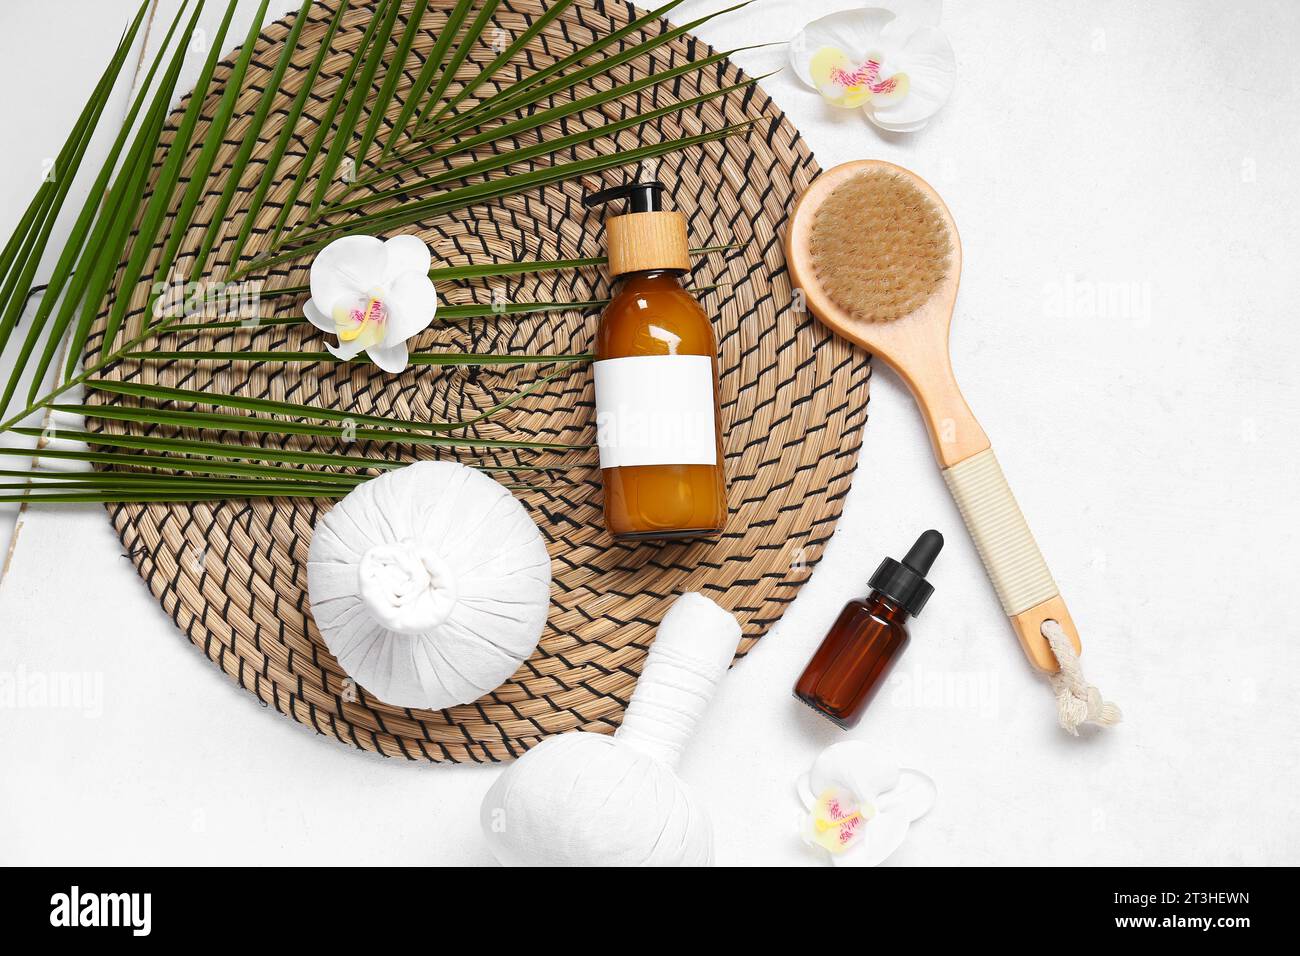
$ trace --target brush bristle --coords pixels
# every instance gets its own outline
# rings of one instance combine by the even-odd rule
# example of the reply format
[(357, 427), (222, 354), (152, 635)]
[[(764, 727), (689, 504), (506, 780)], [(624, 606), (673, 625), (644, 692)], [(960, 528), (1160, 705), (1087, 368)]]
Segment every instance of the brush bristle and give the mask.
[(815, 213), (811, 231), (811, 255), (817, 278), (834, 303), (858, 319), (870, 322), (889, 322), (910, 314), (920, 308), (942, 283), (950, 268), (951, 246), (945, 222), (929, 198), (904, 178), (883, 170), (872, 170), (852, 177), (836, 187)]

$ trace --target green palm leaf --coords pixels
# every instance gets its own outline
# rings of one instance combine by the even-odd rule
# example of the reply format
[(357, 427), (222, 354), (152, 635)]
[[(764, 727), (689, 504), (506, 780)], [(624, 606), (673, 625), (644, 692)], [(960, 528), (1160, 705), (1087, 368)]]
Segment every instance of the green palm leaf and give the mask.
[[(253, 351), (152, 351), (128, 352), (122, 357), (146, 361), (193, 361), (319, 363), (335, 363), (344, 361), (327, 352)], [(592, 360), (591, 354), (555, 355), (528, 355), (457, 353), (413, 353), (408, 356), (409, 364), (424, 366), (475, 366), (583, 362)], [(358, 356), (349, 361), (370, 362), (365, 356)]]
[[(89, 336), (92, 325), (119, 265), (124, 247), (136, 218), (135, 213), (143, 200), (154, 151), (163, 128), (188, 47), (203, 7), (200, 0), (176, 45), (170, 64), (156, 91), (146, 119), (132, 145), (128, 160), (119, 174), (99, 221), (76, 268), (74, 284), (65, 298), (58, 321), (63, 324), (80, 303), (81, 314), (73, 334), (64, 377), (70, 379)], [(119, 295), (128, 296), (130, 291), (119, 285)], [(158, 53), (162, 57), (165, 47)]]
[[(762, 76), (658, 108), (553, 139), (545, 139), (532, 146), (504, 151), (463, 165), (453, 166), (439, 174), (367, 195), (360, 199), (326, 208), (322, 211), (325, 216), (352, 212), (383, 199), (409, 195), (430, 187), (479, 175), (509, 166), (566, 151), (575, 146), (617, 133), (693, 107), (751, 85)], [(454, 156), (461, 151), (494, 141), (502, 136), (512, 136), (604, 104), (658, 83), (665, 82), (713, 62), (719, 62), (729, 54), (718, 54), (704, 60), (660, 73), (617, 89), (603, 92), (531, 115), (525, 118), (480, 134), (441, 152), (434, 152), (390, 170), (391, 174)]]
[(558, 375), (558, 371), (542, 377), (481, 413), (460, 422), (421, 422), (393, 417), (359, 413), (339, 409), (235, 395), (221, 394), (133, 382), (123, 382), (95, 379), (86, 382), (87, 388), (103, 393), (150, 399), (156, 401), (180, 402), (241, 409), (245, 411), (327, 421), (335, 421), (415, 432), (437, 432), (463, 428), (483, 421), (512, 405)]
[[(0, 469), (0, 478), (15, 478), (23, 481), (0, 484), (4, 488), (32, 487), (43, 490), (48, 489), (132, 487), (177, 488), (184, 482), (197, 480), (192, 476), (136, 471), (132, 472), (112, 471), (27, 471)], [(287, 477), (282, 479), (271, 479), (275, 484), (324, 485), (330, 484), (345, 485), (344, 491), (368, 479), (364, 476), (346, 476), (350, 481), (343, 483), (314, 481), (307, 472), (302, 478)], [(215, 476), (198, 479), (208, 485), (224, 484), (233, 485), (244, 483), (248, 478)], [(293, 469), (274, 469), (289, 475)]]
[[(354, 74), (360, 63), (360, 56), (368, 47), (368, 38), (378, 22), (378, 18), (373, 18), (359, 49), (345, 75), (341, 80), (322, 117), (318, 122), (316, 132), (306, 152), (298, 163), (298, 171), (283, 202), (282, 208), (275, 225), (271, 241), (273, 245), (279, 239), (297, 202), (300, 195), (310, 177), (317, 158), (323, 149), (325, 141), (346, 98)], [(341, 20), (343, 11), (347, 4), (346, 0), (336, 12), (335, 21)], [(322, 48), (318, 55), (322, 57), (326, 51)]]
[(132, 24), (124, 33), (114, 53), (40, 187), (0, 255), (0, 277), (5, 280), (0, 290), (0, 352), (4, 348), (26, 304), (26, 293), (32, 282), (46, 244), (94, 132), (95, 126), (107, 103), (148, 5), (144, 2)]
[(74, 449), (43, 448), (38, 450), (0, 446), (0, 456), (46, 459), (138, 468), (148, 468), (200, 474), (265, 476), (284, 479), (301, 474), (318, 483), (354, 484), (368, 476), (322, 470), (326, 468), (345, 467), (364, 469), (389, 470), (406, 466), (407, 461), (341, 455), (333, 456), (338, 461), (309, 463), (303, 466), (260, 464), (235, 459), (230, 461), (171, 454), (156, 454), (109, 452)]
[[(552, 312), (588, 311), (608, 305), (609, 299), (568, 302), (531, 302), (449, 305), (439, 306), (435, 320), (445, 323), (455, 322), (473, 318)], [(291, 315), (260, 319), (253, 325), (244, 320), (224, 320), (174, 325), (169, 326), (170, 332), (194, 332), (246, 328), (251, 330), (274, 326), (299, 325), (306, 323), (305, 316)]]
[(227, 500), (243, 500), (252, 497), (310, 497), (317, 498), (342, 496), (337, 492), (326, 494), (313, 490), (298, 490), (285, 487), (270, 489), (251, 488), (247, 490), (222, 492), (189, 489), (172, 492), (141, 492), (133, 494), (125, 491), (90, 492), (86, 491), (13, 494), (0, 495), (0, 503), (45, 504), (102, 503), (192, 503)]
[(451, 44), (456, 38), (462, 24), (473, 4), (473, 0), (458, 0), (457, 4), (449, 14), (428, 57), (425, 61), (407, 97), (381, 154), (381, 164), (393, 151), (398, 140), (405, 132), (415, 112), (423, 101), (437, 71), (442, 67)]
[(427, 96), (416, 121), (417, 129), (425, 123), (433, 108), (442, 102), (442, 98), (457, 72), (473, 48), (499, 4), (499, 0), (483, 0), (483, 5), (462, 36), (459, 44), (444, 68), (438, 82)]
[(415, 0), (414, 6), (407, 20), (406, 26), (399, 42), (397, 52), (387, 73), (375, 105), (372, 110), (356, 154), (358, 167), (364, 162), (377, 135), (380, 126), (395, 95), (397, 84), (402, 75), (401, 65), (407, 62), (415, 38), (421, 27), (428, 0)]
[[(261, 209), (302, 115), (306, 102), (319, 75), (350, 0), (340, 0), (314, 57), (301, 82), (301, 86), (289, 109), (253, 194), (231, 256), (231, 263), (237, 263), (252, 230), (257, 212)], [(313, 0), (304, 0), (304, 7), (298, 16), (301, 21)], [(310, 162), (304, 160), (299, 172), (310, 167)], [(295, 183), (299, 192), (302, 186)], [(293, 204), (291, 199), (286, 207)]]
[[(41, 475), (32, 475), (38, 481), (14, 482), (0, 482), (0, 490), (26, 489), (38, 493), (38, 497), (50, 492), (58, 494), (71, 491), (104, 494), (123, 493), (127, 495), (158, 493), (183, 493), (189, 491), (200, 493), (208, 491), (247, 495), (276, 495), (280, 489), (323, 496), (344, 495), (351, 489), (339, 485), (314, 483), (305, 481), (279, 481), (261, 478), (204, 479), (191, 476), (175, 476), (117, 475), (101, 472), (80, 480), (40, 481)], [(134, 479), (124, 481), (120, 478)]]
[(239, 415), (119, 405), (81, 405), (56, 403), (49, 406), (53, 411), (99, 419), (149, 425), (157, 424), (171, 427), (214, 430), (252, 434), (291, 434), (351, 441), (373, 441), (407, 445), (478, 448), (496, 448), (500, 447), (553, 450), (568, 450), (571, 446), (562, 444), (524, 441), (501, 441), (443, 434), (421, 434), (408, 431), (353, 428), (349, 424), (329, 425)]
[(749, 129), (755, 121), (745, 121), (717, 130), (596, 157), (564, 163), (447, 191), (430, 199), (417, 201), (304, 233), (296, 237), (303, 244), (249, 264), (244, 271), (302, 257), (326, 246), (343, 230), (364, 230), (373, 233), (381, 233), (417, 222), (430, 216), (451, 211), (542, 186), (627, 164), (632, 164), (705, 143), (717, 141)]
[[(225, 223), (229, 209), (258, 141), (257, 136), (245, 135), (227, 176), (226, 183), (191, 271), (197, 276), (202, 274), (202, 267), (214, 246)], [(261, 130), (264, 125), (295, 50), (313, 0), (304, 0), (281, 49), (272, 73), (266, 82), (254, 114), (249, 123), (249, 130)], [(254, 20), (255, 26), (261, 23), (266, 7), (265, 3)], [(249, 222), (254, 216), (246, 214), (245, 220)], [(253, 36), (245, 44), (251, 47)], [(255, 212), (258, 206), (250, 206), (250, 210)]]
[[(243, 322), (198, 323), (154, 309), (158, 293), (148, 294), (143, 320), (123, 330), (140, 285), (173, 275), (226, 139), (269, 0), (262, 0), (218, 96), (212, 85), (237, 1), (230, 0), (165, 151), (158, 149), (203, 0), (183, 0), (167, 33), (57, 255), (45, 295), (14, 356), (16, 370), (0, 403), (1, 417), (24, 374), (34, 379), (29, 408), (0, 425), (17, 436), (44, 436), (42, 430), (17, 424), (36, 408), (124, 423), (132, 435), (59, 430), (58, 437), (86, 443), (87, 448), (0, 448), (0, 455), (94, 464), (100, 471), (1, 471), (0, 500), (30, 502), (217, 501), (258, 495), (336, 497), (379, 471), (402, 467), (413, 458), (247, 445), (247, 436), (270, 435), (490, 452), (569, 453), (580, 447), (553, 442), (476, 438), (465, 432), (592, 355), (523, 355), (423, 351), (409, 357), (415, 367), (546, 364), (556, 367), (490, 408), (458, 422), (434, 422), (102, 378), (102, 369), (120, 362), (338, 363), (324, 351), (163, 350), (147, 347), (163, 333), (235, 328)], [(453, 92), (451, 87), (498, 11), (499, 0), (460, 0), (448, 14), (390, 128), (384, 128), (428, 11), (428, 0), (413, 0), (398, 30), (404, 0), (376, 0), (362, 38), (313, 131), (273, 225), (270, 250), (239, 265), (257, 217), (279, 175), (349, 4), (340, 1), (295, 95), (265, 163), (251, 185), (250, 210), (237, 227), (228, 220), (310, 16), (311, 0), (303, 0), (223, 179), (188, 265), (199, 281), (226, 229), (234, 236), (228, 282), (257, 269), (313, 253), (346, 229), (382, 234), (432, 217), (731, 137), (748, 129), (750, 122), (583, 159), (563, 160), (577, 148), (748, 87), (753, 79), (596, 127), (524, 144), (525, 135), (723, 61), (723, 52), (618, 86), (578, 95), (579, 88), (745, 2), (623, 46), (680, 3), (674, 0), (484, 98), (479, 92), (573, 4), (556, 0)], [(152, 0), (145, 0), (55, 160), (59, 179), (41, 186), (0, 255), (0, 351), (6, 349), (74, 178)], [(331, 186), (354, 144), (359, 165), (382, 139), (377, 162), (347, 192), (435, 162), (443, 165), (414, 181), (326, 206)], [(430, 270), (434, 281), (458, 281), (600, 266), (606, 258), (594, 257), (461, 265)], [(601, 308), (608, 300), (449, 304), (438, 311), (443, 321)], [(70, 353), (60, 384), (38, 399), (39, 388), (64, 341)], [(132, 399), (132, 405), (56, 400), (83, 382), (89, 392)], [(231, 441), (142, 434), (143, 426), (225, 433)], [(97, 356), (74, 376), (101, 310), (107, 310)], [(591, 466), (581, 463), (478, 465), (500, 473)], [(311, 183), (305, 222), (288, 227)], [(512, 165), (548, 159), (552, 164), (511, 173)], [(299, 286), (271, 290), (268, 297), (308, 293)], [(265, 324), (300, 323), (299, 316), (278, 316)], [(215, 98), (210, 120), (202, 111)]]
[[(211, 51), (203, 67), (150, 197), (124, 273), (117, 287), (125, 291), (117, 299), (107, 321), (100, 357), (104, 359), (111, 353), (113, 343), (122, 324), (131, 299), (130, 291), (136, 287), (142, 277), (147, 259), (151, 253), (181, 174), (183, 160), (188, 153), (226, 33), (238, 0), (231, 0), (213, 41)], [(170, 225), (177, 246), (188, 221), (177, 214)], [(169, 256), (165, 253), (154, 275), (164, 274)], [(147, 312), (142, 321), (147, 327), (149, 320)], [(203, 185), (196, 175), (191, 181)]]
[[(330, 456), (339, 460), (323, 464), (260, 464), (247, 461), (215, 459), (169, 454), (107, 452), (76, 449), (43, 448), (38, 451), (28, 448), (0, 446), (0, 456), (44, 459), (204, 475), (269, 477), (281, 480), (306, 480), (316, 483), (331, 483), (351, 486), (369, 479), (370, 475), (326, 470), (341, 467), (384, 471), (405, 467), (410, 461), (340, 455)], [(588, 466), (557, 463), (538, 465), (476, 465), (471, 462), (471, 466), (488, 473), (550, 472)], [(45, 476), (60, 474), (84, 476), (87, 472), (43, 472)], [(31, 475), (31, 471), (13, 471), (5, 473), (17, 476)], [(124, 475), (121, 471), (100, 474)]]
[[(658, 21), (684, 1), (671, 0), (665, 4), (632, 21), (626, 26), (615, 31), (537, 71), (498, 93), (481, 101), (470, 109), (458, 114), (432, 132), (442, 138), (455, 129), (466, 129), (513, 111), (518, 107), (507, 105), (513, 102), (522, 105), (539, 100), (530, 93), (536, 86), (617, 44), (629, 36)], [(647, 52), (649, 40), (631, 46), (640, 53)], [(724, 10), (695, 22), (696, 26), (715, 16), (728, 12)]]
[[(59, 430), (56, 437), (63, 440), (76, 441), (100, 447), (131, 448), (149, 451), (199, 455), (243, 461), (275, 461), (320, 465), (336, 463), (339, 457), (368, 462), (373, 459), (325, 453), (173, 437)], [(425, 436), (418, 444), (468, 448), (567, 451), (574, 446), (551, 443), (500, 440), (494, 441), (453, 437)], [(38, 428), (23, 427), (13, 429), (14, 433), (31, 437), (46, 437), (47, 432)], [(413, 439), (397, 439), (385, 438), (380, 441), (418, 443)], [(373, 467), (362, 463), (359, 467)]]
[[(46, 374), (63, 338), (85, 285), (72, 277), (78, 257), (85, 259), (98, 253), (95, 236), (101, 237), (110, 220), (104, 195), (120, 156), (147, 96), (148, 91), (184, 12), (182, 3), (167, 33), (159, 53), (155, 58), (92, 186), (48, 282), (44, 296), (32, 320), (26, 340), (14, 363), (14, 374), (0, 399), (0, 411), (7, 407), (29, 358), (44, 334), (45, 338), (44, 350), (31, 370), (29, 401), (33, 400), (43, 385)], [(65, 301), (53, 323), (46, 324), (71, 277), (73, 281)], [(85, 339), (75, 339), (69, 345), (69, 351), (79, 350)], [(127, 36), (133, 36), (139, 23), (138, 19)], [(88, 234), (92, 241), (82, 256)], [(96, 226), (95, 233), (91, 234), (92, 223)]]
[[(189, 226), (204, 190), (235, 108), (269, 2), (261, 0), (224, 90), (216, 112), (206, 132), (197, 163), (176, 219)], [(218, 228), (225, 215), (226, 189), (218, 201), (218, 208), (189, 269), (190, 275), (197, 280), (202, 278), (215, 235), (213, 224)], [(170, 272), (183, 237), (183, 230), (175, 230), (172, 235), (155, 278), (156, 283)], [(239, 158), (248, 142), (246, 137), (228, 175), (228, 184), (237, 183), (241, 169)], [(264, 91), (262, 100), (268, 99)]]
[[(5, 448), (0, 445), (0, 455), (21, 455), (26, 458), (44, 459), (144, 469), (153, 469), (182, 473), (181, 477), (191, 474), (226, 476), (272, 477), (281, 480), (309, 480), (315, 483), (333, 483), (352, 486), (367, 479), (368, 475), (327, 470), (322, 466), (304, 466), (260, 464), (163, 454), (104, 452), (75, 449), (59, 449), (45, 448), (35, 452), (31, 449)], [(378, 464), (368, 464), (361, 458), (361, 464), (347, 466), (383, 470), (404, 466), (407, 462), (389, 462)], [(151, 475), (150, 471), (135, 472), (99, 472), (124, 477), (128, 474)], [(60, 474), (83, 476), (88, 472), (44, 472), (45, 476)], [(30, 471), (12, 471), (5, 474), (30, 475)]]
[[(554, 95), (569, 90), (597, 76), (604, 74), (684, 35), (699, 26), (717, 17), (747, 6), (752, 0), (746, 1), (708, 15), (629, 47), (597, 62), (537, 86), (521, 84), (501, 102), (494, 103), (481, 114), (474, 110), (459, 121), (437, 131), (429, 138), (438, 143), (511, 113), (539, 103)], [(703, 66), (699, 63), (686, 66)]]
[[(430, 269), (429, 277), (434, 283), (484, 278), (495, 278), (561, 270), (572, 270), (607, 265), (608, 259), (604, 256), (550, 260), (536, 260), (441, 267)], [(292, 285), (261, 291), (260, 298), (267, 299), (279, 297), (305, 295), (310, 293), (310, 285)], [(696, 256), (742, 248), (741, 244), (731, 243), (710, 246), (692, 247), (689, 251), (692, 256)]]
[[(32, 284), (50, 236), (95, 130), (95, 126), (109, 99), (146, 8), (142, 6), (140, 13), (120, 42), (108, 66), (100, 79), (49, 175), (38, 191), (34, 215), (24, 217), (14, 235), (5, 251), (5, 261), (0, 263), (0, 270), (8, 276), (0, 293), (3, 312), (0, 316), (0, 351), (5, 347), (27, 302), (26, 291)], [(25, 347), (22, 358), (0, 404), (0, 409), (5, 408), (23, 370), (22, 366), (35, 343)]]
[(524, 30), (483, 69), (463, 85), (456, 95), (446, 100), (424, 120), (428, 124), (435, 123), (439, 118), (458, 105), (514, 58), (517, 53), (521, 50), (572, 3), (572, 0), (556, 0)]
[[(365, 104), (376, 73), (389, 44), (400, 7), (400, 0), (378, 0), (378, 6), (374, 12), (361, 43), (360, 53), (354, 58), (339, 88), (340, 94), (346, 93), (351, 86), (351, 92), (322, 167), (317, 176), (317, 182), (308, 213), (309, 217), (321, 206), (328, 190), (334, 183), (337, 172), (355, 133), (361, 110)], [(364, 153), (358, 153), (355, 161), (358, 168), (364, 160)]]
[[(114, 481), (96, 480), (42, 484), (20, 483), (0, 483), (0, 489), (24, 489), (24, 494), (0, 494), (0, 502), (20, 502), (25, 504), (94, 503), (140, 503), (159, 502), (192, 503), (208, 501), (237, 500), (258, 497), (290, 497), (339, 498), (348, 493), (349, 487), (333, 484), (315, 484), (298, 481), (281, 482), (269, 479), (253, 478), (221, 480), (199, 480), (188, 477), (178, 480), (159, 480), (122, 483)], [(528, 491), (531, 486), (512, 484), (508, 488)]]

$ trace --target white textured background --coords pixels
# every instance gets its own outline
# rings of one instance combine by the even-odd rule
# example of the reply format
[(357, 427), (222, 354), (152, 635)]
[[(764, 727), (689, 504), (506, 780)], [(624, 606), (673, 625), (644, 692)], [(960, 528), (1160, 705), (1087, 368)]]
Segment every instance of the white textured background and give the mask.
[[(1026, 666), (933, 464), (919, 416), (896, 379), (877, 368), (859, 474), (824, 562), (778, 626), (727, 679), (681, 771), (713, 808), (719, 864), (816, 863), (794, 836), (793, 781), (820, 748), (844, 736), (790, 698), (790, 686), (829, 624), (886, 553), (899, 556), (920, 529), (938, 527), (950, 541), (931, 577), (937, 588), (890, 683), (853, 734), (936, 778), (940, 802), (890, 862), (903, 864), (1300, 863), (1300, 697), (1295, 692), (1300, 636), (1292, 607), (1300, 519), (1296, 291), (1300, 245), (1300, 95), (1294, 51), (1300, 39), (1300, 6), (1281, 2), (1019, 2), (952, 2), (942, 20), (959, 57), (957, 92), (929, 129), (909, 136), (882, 136), (855, 113), (834, 112), (787, 74), (763, 82), (826, 166), (871, 156), (913, 167), (943, 194), (963, 234), (965, 267), (952, 340), (956, 372), (990, 436), (1084, 635), (1089, 676), (1125, 708), (1125, 725), (1072, 740), (1055, 728), (1049, 690)], [(0, 863), (487, 863), (476, 811), (498, 768), (412, 765), (353, 752), (261, 707), (188, 644), (146, 591), (97, 505), (24, 514), (0, 590), (0, 675), (87, 673), (102, 684), (102, 705), (90, 711), (0, 705)], [(0, 164), (0, 233), (8, 234), (109, 54), (135, 0), (6, 0), (0, 10), (0, 108), (8, 134)], [(787, 38), (812, 16), (852, 6), (851, 0), (763, 0), (699, 31), (719, 49)], [(769, 49), (737, 57), (753, 73), (780, 66), (785, 54)], [(1088, 297), (1129, 291), (1124, 307), (1097, 312)], [(724, 4), (689, 0), (674, 15), (680, 23)], [(159, 0), (152, 50), (176, 0)]]

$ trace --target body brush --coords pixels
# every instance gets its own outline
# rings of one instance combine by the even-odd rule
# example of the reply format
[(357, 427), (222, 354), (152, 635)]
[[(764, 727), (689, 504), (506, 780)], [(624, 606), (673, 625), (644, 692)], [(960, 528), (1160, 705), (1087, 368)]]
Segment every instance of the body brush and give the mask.
[(925, 419), (940, 468), (1028, 661), (1050, 676), (1057, 695), (1062, 725), (1072, 732), (1085, 720), (1106, 724), (1119, 720), (1119, 712), (1083, 681), (1077, 661), (1081, 648), (1076, 627), (1001, 471), (987, 437), (958, 389), (949, 360), (948, 335), (960, 277), (961, 246), (953, 219), (933, 188), (911, 172), (883, 161), (857, 161), (830, 169), (811, 184), (794, 208), (786, 235), (787, 261), (795, 287), (803, 290), (809, 308), (828, 328), (879, 356), (899, 374), (914, 396)]

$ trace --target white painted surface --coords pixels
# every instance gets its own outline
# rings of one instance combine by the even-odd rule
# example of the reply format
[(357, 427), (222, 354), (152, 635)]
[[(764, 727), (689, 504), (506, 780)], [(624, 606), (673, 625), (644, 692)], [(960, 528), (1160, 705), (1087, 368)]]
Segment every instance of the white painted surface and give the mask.
[[(1297, 561), (1298, 392), (1293, 365), (1300, 339), (1293, 306), (1300, 214), (1300, 94), (1292, 50), (1300, 36), (1300, 8), (1254, 1), (1229, 14), (1216, 3), (950, 3), (944, 21), (960, 60), (954, 100), (925, 132), (883, 137), (856, 115), (834, 112), (784, 74), (764, 82), (826, 165), (868, 156), (913, 167), (941, 191), (962, 231), (966, 261), (953, 341), (955, 364), (1082, 629), (1090, 677), (1125, 708), (1124, 725), (1075, 740), (1055, 729), (1049, 691), (1026, 667), (930, 458), (920, 419), (896, 378), (877, 368), (858, 478), (824, 562), (776, 629), (728, 677), (682, 770), (715, 810), (720, 864), (815, 863), (794, 837), (793, 778), (841, 733), (790, 698), (791, 683), (844, 601), (856, 595), (883, 554), (898, 556), (921, 528), (937, 526), (950, 541), (932, 574), (937, 590), (892, 681), (852, 736), (887, 747), (937, 780), (940, 801), (892, 861), (898, 863), (1300, 863), (1300, 822), (1291, 805), (1300, 780), (1300, 698), (1295, 693), (1300, 637), (1289, 599)], [(0, 593), (0, 673), (92, 673), (103, 696), (90, 710), (13, 707), (0, 712), (0, 861), (60, 863), (268, 862), (457, 864), (490, 862), (477, 833), (477, 805), (496, 768), (417, 766), (358, 754), (262, 708), (189, 646), (145, 590), (98, 507), (29, 513)], [(0, 18), (0, 88), (10, 129), (0, 182), (4, 229), (16, 219), (40, 157), (54, 151), (131, 0), (68, 1), (7, 0)], [(814, 15), (852, 3), (761, 0), (701, 34), (720, 49), (785, 37)], [(1137, 291), (1121, 314), (1090, 315), (1087, 295), (1125, 289)], [(739, 57), (755, 73), (780, 65), (780, 52), (759, 50)], [(55, 31), (54, 16), (96, 19), (93, 28)], [(717, 5), (689, 0), (676, 14), (681, 23)]]

